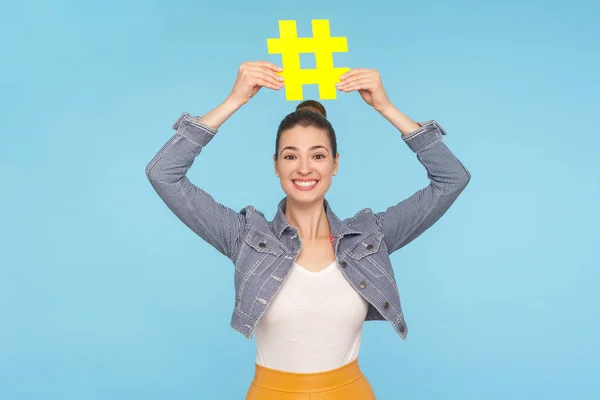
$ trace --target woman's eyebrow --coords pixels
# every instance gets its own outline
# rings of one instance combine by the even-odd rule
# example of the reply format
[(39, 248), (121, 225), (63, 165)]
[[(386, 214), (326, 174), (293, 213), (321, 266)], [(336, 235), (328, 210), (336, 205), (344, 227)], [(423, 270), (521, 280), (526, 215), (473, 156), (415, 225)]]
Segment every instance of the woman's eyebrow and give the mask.
[[(311, 151), (314, 150), (321, 148), (325, 149), (327, 151), (329, 150), (324, 146), (320, 145), (316, 145), (311, 147), (307, 150)], [(293, 146), (286, 146), (286, 147), (282, 149), (280, 153), (287, 149), (293, 150), (297, 152), (298, 148)]]

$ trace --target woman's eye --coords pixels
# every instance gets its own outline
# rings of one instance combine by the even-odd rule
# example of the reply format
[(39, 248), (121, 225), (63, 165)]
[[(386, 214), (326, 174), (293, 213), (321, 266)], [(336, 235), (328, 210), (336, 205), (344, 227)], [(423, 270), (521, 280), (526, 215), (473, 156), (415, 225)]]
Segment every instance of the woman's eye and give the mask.
[[(292, 155), (287, 155), (282, 158), (289, 160), (293, 158), (294, 157), (296, 156)], [(317, 155), (314, 156), (317, 157), (322, 157), (317, 159), (321, 159), (325, 158), (325, 155), (321, 154), (317, 154)]]

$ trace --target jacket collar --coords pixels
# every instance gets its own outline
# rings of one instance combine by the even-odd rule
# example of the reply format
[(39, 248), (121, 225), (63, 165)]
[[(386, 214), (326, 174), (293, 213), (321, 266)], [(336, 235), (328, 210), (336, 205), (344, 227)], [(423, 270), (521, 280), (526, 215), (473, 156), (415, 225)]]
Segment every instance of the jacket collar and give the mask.
[[(339, 219), (332, 210), (327, 200), (324, 198), (324, 205), (332, 236), (339, 237), (348, 234), (361, 234), (362, 232), (351, 228)], [(282, 234), (286, 227), (290, 226), (285, 214), (287, 202), (287, 195), (279, 202), (277, 211), (273, 223), (275, 232), (280, 240)]]

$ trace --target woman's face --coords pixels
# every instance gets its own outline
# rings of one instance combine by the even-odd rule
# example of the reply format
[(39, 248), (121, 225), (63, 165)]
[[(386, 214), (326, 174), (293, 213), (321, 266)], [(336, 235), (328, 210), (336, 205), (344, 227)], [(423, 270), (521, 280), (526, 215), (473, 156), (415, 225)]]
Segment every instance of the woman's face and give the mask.
[(278, 159), (274, 162), (275, 171), (278, 175), (283, 189), (287, 196), (301, 202), (311, 202), (323, 198), (331, 184), (333, 174), (337, 173), (339, 154), (333, 155), (329, 140), (325, 131), (311, 126), (305, 127), (297, 125), (292, 128), (283, 132), (280, 138)]

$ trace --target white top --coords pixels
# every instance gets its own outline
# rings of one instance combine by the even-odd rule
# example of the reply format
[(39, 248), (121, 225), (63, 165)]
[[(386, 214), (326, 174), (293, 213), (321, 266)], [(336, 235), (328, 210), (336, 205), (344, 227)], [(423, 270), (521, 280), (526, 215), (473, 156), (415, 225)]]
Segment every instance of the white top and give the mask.
[(325, 268), (317, 272), (312, 272), (295, 263), (287, 278), (259, 322), (255, 333), (257, 346), (256, 363), (269, 368), (291, 372), (304, 373), (320, 372), (340, 367), (358, 358), (363, 324), (367, 313), (369, 303), (352, 287), (343, 274), (337, 260)]

